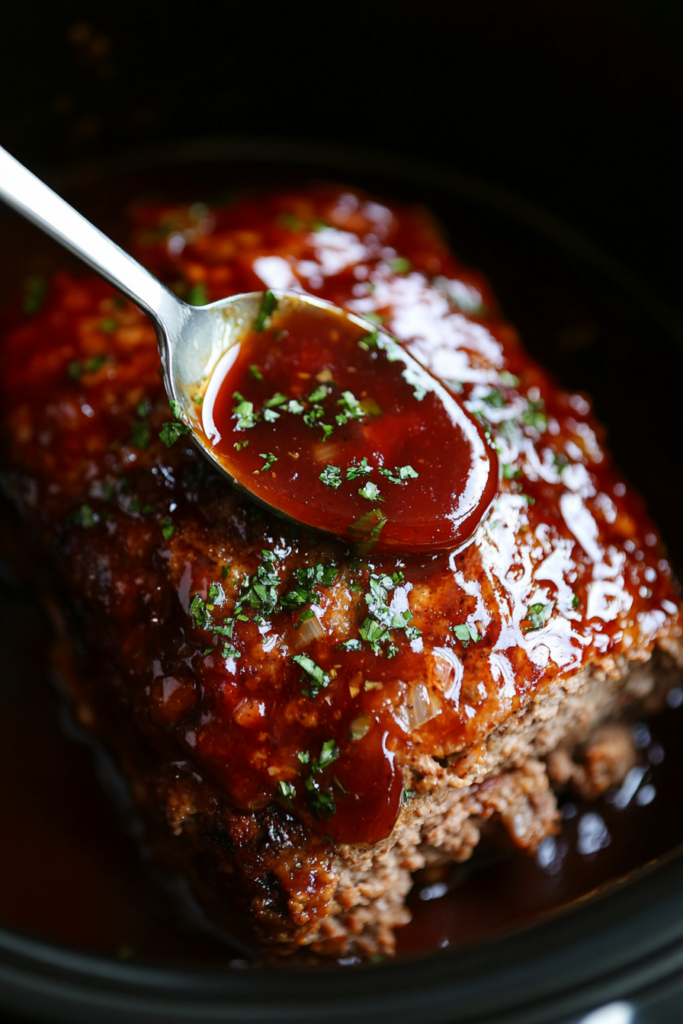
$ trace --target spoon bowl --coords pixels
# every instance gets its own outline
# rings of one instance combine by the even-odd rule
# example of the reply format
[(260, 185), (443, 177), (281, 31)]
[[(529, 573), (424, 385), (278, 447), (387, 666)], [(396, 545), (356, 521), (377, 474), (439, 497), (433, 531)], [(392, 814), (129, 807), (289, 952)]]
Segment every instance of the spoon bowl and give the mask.
[(361, 319), (317, 298), (296, 292), (256, 292), (232, 296), (206, 306), (191, 306), (178, 298), (155, 277), (0, 147), (0, 197), (106, 279), (151, 318), (156, 330), (165, 385), (176, 422), (165, 443), (187, 433), (218, 470), (249, 497), (295, 523), (336, 534), (364, 553), (372, 549), (400, 552), (453, 551), (467, 544), (494, 499), (498, 481), (497, 456), (483, 429), (457, 397), (390, 336)]

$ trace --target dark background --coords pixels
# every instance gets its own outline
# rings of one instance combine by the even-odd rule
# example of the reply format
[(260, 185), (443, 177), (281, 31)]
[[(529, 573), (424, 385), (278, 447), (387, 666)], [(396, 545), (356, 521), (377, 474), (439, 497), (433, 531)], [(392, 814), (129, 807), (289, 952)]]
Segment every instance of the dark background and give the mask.
[(60, 3), (4, 5), (0, 73), (0, 143), (37, 170), (167, 139), (219, 135), (271, 135), (365, 144), (438, 161), (531, 198), (588, 235), (676, 303), (681, 273), (680, 137), (683, 108), (683, 6), (673, 0), (494, 0), (429, 0), (261, 5), (248, 2), (213, 5), (169, 0), (164, 3)]

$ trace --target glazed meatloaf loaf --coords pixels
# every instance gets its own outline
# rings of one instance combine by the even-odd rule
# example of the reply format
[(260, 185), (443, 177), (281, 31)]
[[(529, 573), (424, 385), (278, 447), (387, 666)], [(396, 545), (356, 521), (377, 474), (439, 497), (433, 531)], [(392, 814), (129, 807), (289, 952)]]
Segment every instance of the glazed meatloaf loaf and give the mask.
[[(456, 394), (485, 428), (501, 465), (497, 497), (469, 544), (456, 553), (407, 557), (365, 554), (258, 509), (215, 473), (173, 420), (162, 383), (154, 329), (142, 314), (98, 279), (57, 274), (42, 295), (35, 281), (25, 308), (10, 315), (2, 344), (2, 413), (6, 443), (4, 486), (23, 518), (50, 594), (60, 637), (60, 666), (79, 722), (108, 745), (124, 771), (156, 854), (184, 871), (212, 918), (233, 929), (243, 919), (260, 941), (288, 953), (303, 946), (326, 955), (391, 953), (415, 870), (472, 857), (485, 824), (531, 852), (560, 826), (554, 788), (572, 785), (593, 796), (621, 778), (633, 763), (626, 727), (630, 717), (656, 709), (682, 660), (680, 605), (656, 528), (607, 455), (587, 398), (561, 390), (525, 353), (483, 278), (459, 265), (425, 211), (381, 203), (353, 190), (318, 185), (298, 192), (248, 195), (224, 205), (139, 204), (131, 208), (133, 252), (182, 297), (195, 304), (262, 288), (305, 290), (384, 326)], [(304, 408), (317, 380), (303, 373), (300, 400)]]

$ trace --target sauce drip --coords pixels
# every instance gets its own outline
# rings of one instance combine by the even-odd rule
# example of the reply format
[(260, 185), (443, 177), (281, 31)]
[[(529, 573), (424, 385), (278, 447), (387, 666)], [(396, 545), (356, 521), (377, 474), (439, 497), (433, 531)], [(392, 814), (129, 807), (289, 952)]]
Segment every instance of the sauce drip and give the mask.
[[(495, 496), (498, 478), (497, 457), (481, 426), (450, 392), (392, 339), (359, 320), (331, 309), (300, 304), (285, 297), (266, 319), (265, 311), (218, 365), (201, 406), (203, 427), (213, 452), (236, 481), (265, 504), (306, 525), (331, 532), (360, 545), (361, 550), (436, 551), (461, 547), (472, 535)], [(278, 303), (272, 292), (265, 293), (263, 311)]]

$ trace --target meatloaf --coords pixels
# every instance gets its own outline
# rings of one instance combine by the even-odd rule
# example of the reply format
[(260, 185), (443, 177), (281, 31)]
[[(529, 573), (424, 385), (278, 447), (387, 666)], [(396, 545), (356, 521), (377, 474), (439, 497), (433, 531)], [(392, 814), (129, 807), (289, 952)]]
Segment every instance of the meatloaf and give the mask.
[(459, 264), (426, 211), (378, 201), (354, 189), (317, 185), (276, 194), (248, 193), (221, 205), (150, 203), (131, 206), (131, 250), (182, 297), (195, 305), (258, 288), (303, 289), (384, 326), (463, 401), (496, 445), (501, 475), (496, 500), (468, 545), (457, 553), (405, 557), (365, 554), (265, 512), (232, 490), (174, 425), (163, 386), (154, 329), (139, 311), (97, 278), (58, 273), (42, 293), (34, 281), (26, 303), (8, 315), (0, 350), (5, 487), (25, 523), (60, 631), (60, 664), (78, 720), (114, 751), (148, 825), (148, 840), (159, 857), (183, 870), (212, 918), (231, 929), (243, 921), (259, 941), (285, 953), (304, 947), (324, 955), (392, 953), (395, 928), (409, 919), (404, 901), (416, 870), (472, 857), (485, 824), (531, 852), (559, 827), (555, 788), (572, 784), (591, 797), (621, 778), (633, 762), (623, 722), (657, 706), (683, 660), (680, 604), (656, 529), (607, 454), (587, 397), (564, 391), (525, 353), (483, 278)]

